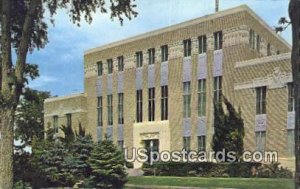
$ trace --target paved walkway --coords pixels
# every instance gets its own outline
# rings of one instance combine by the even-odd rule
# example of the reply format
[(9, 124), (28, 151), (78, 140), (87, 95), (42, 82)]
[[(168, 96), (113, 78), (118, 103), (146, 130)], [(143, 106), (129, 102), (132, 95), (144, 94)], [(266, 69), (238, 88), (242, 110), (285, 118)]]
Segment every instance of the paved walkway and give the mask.
[[(126, 184), (125, 187), (131, 189), (208, 189), (210, 188), (198, 187), (191, 187), (175, 186), (165, 186), (149, 185), (140, 185)], [(216, 189), (235, 189), (233, 188), (213, 188)]]

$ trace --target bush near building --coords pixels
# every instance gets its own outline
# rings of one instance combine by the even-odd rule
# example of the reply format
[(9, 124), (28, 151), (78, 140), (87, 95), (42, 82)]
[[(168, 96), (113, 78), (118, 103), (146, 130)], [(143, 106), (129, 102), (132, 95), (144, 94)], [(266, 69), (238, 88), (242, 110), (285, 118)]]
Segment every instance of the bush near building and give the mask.
[(260, 178), (293, 178), (293, 173), (286, 168), (281, 167), (279, 163), (268, 164), (264, 164), (252, 162), (217, 163), (209, 162), (157, 162), (152, 165), (145, 163), (142, 168), (145, 176), (177, 176), (184, 177), (188, 176), (209, 177), (234, 177), (251, 178), (255, 177)]

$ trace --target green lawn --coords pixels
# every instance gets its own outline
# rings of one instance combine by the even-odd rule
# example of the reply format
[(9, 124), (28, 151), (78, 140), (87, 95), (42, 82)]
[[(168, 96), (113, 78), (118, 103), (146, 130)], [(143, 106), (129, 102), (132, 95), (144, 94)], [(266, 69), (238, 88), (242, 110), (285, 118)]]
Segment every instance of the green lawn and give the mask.
[(250, 178), (220, 178), (186, 177), (164, 177), (160, 176), (154, 177), (146, 176), (148, 177), (129, 177), (128, 184), (141, 185), (146, 185), (169, 186), (181, 186), (200, 187), (213, 188), (222, 187), (226, 188), (247, 189), (293, 189), (293, 180), (289, 179), (272, 179)]

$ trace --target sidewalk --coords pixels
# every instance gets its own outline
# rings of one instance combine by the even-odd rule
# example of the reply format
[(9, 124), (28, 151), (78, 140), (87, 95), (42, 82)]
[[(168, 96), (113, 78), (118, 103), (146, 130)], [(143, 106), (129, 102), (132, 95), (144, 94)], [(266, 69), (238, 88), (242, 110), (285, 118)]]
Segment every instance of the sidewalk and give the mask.
[[(131, 189), (212, 189), (210, 188), (196, 187), (192, 187), (176, 186), (166, 186), (150, 185), (140, 185), (126, 184), (125, 187)], [(236, 189), (234, 188), (213, 188), (216, 189)]]

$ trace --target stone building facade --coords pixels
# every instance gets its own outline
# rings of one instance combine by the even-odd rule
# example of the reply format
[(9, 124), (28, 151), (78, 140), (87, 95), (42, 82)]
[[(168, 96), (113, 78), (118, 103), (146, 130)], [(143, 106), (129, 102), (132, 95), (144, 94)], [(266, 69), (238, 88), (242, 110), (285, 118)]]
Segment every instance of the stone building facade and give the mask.
[(293, 110), (292, 81), (290, 58), (291, 47), (248, 7), (244, 5), (165, 28), (143, 34), (86, 51), (84, 55), (84, 94), (52, 98), (45, 100), (45, 126), (50, 125), (72, 124), (75, 130), (80, 122), (92, 136), (95, 141), (102, 140), (106, 136), (117, 145), (128, 148), (149, 147), (159, 151), (172, 151), (187, 148), (194, 150), (210, 150), (213, 131), (213, 102), (223, 94), (236, 108), (240, 107), (245, 125), (245, 149), (250, 151), (259, 150), (278, 151), (280, 160), (284, 165), (293, 168), (294, 157), (293, 150), (294, 114)]

